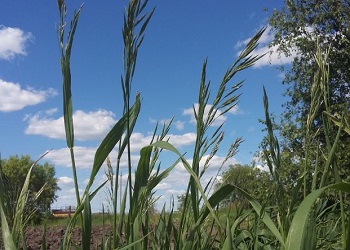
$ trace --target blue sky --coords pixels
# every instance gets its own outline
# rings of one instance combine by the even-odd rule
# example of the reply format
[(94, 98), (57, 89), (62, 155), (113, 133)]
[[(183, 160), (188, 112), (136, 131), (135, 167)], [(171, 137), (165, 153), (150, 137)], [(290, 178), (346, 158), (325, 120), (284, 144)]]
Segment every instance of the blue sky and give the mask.
[[(156, 11), (146, 31), (144, 43), (140, 49), (132, 93), (140, 92), (142, 99), (141, 113), (132, 138), (132, 158), (136, 166), (140, 148), (148, 144), (156, 123), (166, 121), (175, 116), (171, 131), (171, 142), (182, 152), (187, 152), (190, 157), (195, 138), (192, 107), (196, 103), (202, 63), (208, 57), (207, 79), (211, 80), (214, 93), (225, 71), (234, 61), (246, 42), (262, 27), (267, 27), (267, 19), (273, 9), (282, 7), (283, 1), (236, 1), (173, 1), (156, 0), (149, 2), (149, 6), (156, 6)], [(43, 160), (54, 164), (61, 191), (54, 207), (73, 205), (75, 200), (69, 158), (67, 154), (62, 117), (62, 83), (56, 27), (58, 20), (56, 1), (32, 1), (12, 0), (3, 2), (0, 12), (0, 145), (1, 158), (7, 158), (12, 155), (30, 155), (34, 160), (48, 150), (52, 150)], [(86, 182), (96, 147), (120, 116), (122, 111), (122, 94), (120, 80), (122, 72), (122, 30), (123, 11), (128, 1), (87, 1), (84, 6), (79, 22), (72, 53), (71, 67), (77, 162), (80, 185), (83, 189)], [(282, 64), (288, 65), (291, 59), (280, 57), (275, 53), (260, 60), (254, 67), (239, 74), (233, 82), (245, 81), (238, 106), (224, 117), (225, 139), (207, 174), (203, 179), (203, 183), (216, 173), (229, 145), (238, 137), (242, 136), (245, 141), (241, 146), (237, 155), (228, 161), (225, 167), (235, 163), (250, 164), (263, 136), (262, 125), (257, 121), (265, 115), (262, 103), (262, 86), (266, 87), (269, 97), (271, 111), (279, 114), (282, 110), (281, 105), (285, 100), (282, 96), (285, 87), (281, 83), (283, 74), (276, 68)], [(182, 167), (178, 166), (169, 177), (157, 187), (160, 204), (169, 201), (171, 195), (175, 196), (184, 192), (188, 176)], [(268, 29), (261, 39), (257, 54), (267, 52), (273, 33)], [(94, 211), (100, 211), (102, 203), (106, 203), (106, 194), (102, 191), (96, 198), (93, 204)], [(79, 1), (68, 4), (68, 15), (80, 6)], [(96, 181), (100, 182), (105, 178), (102, 170)], [(164, 168), (170, 164), (164, 159)]]

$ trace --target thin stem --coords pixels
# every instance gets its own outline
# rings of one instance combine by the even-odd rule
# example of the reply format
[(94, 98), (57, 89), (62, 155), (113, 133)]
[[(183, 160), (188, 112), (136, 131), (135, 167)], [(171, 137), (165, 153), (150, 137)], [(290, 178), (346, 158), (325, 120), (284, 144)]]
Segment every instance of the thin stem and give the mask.
[(79, 191), (79, 186), (77, 176), (75, 161), (75, 157), (73, 148), (70, 148), (70, 152), (72, 167), (74, 183), (76, 199), (77, 201), (77, 207), (81, 205), (81, 203)]

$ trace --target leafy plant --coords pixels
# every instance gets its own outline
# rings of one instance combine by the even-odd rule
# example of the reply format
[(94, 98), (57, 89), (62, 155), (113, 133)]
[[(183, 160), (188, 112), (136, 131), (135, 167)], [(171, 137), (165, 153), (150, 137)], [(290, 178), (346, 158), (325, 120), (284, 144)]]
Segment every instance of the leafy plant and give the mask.
[[(61, 57), (64, 120), (67, 146), (70, 153), (77, 205), (74, 215), (69, 219), (60, 249), (72, 249), (72, 231), (78, 227), (82, 230), (81, 249), (91, 249), (91, 231), (93, 224), (91, 204), (96, 194), (109, 182), (109, 194), (112, 206), (112, 231), (109, 238), (102, 237), (101, 249), (203, 249), (305, 249), (326, 248), (331, 240), (346, 249), (350, 247), (350, 239), (346, 235), (350, 229), (349, 216), (343, 192), (350, 192), (350, 183), (342, 182), (339, 173), (336, 150), (341, 132), (349, 133), (348, 113), (346, 108), (340, 117), (333, 113), (330, 103), (328, 85), (327, 53), (322, 53), (321, 48), (315, 56), (318, 66), (310, 92), (311, 106), (308, 115), (304, 117), (307, 128), (303, 138), (304, 158), (299, 162), (303, 169), (291, 187), (286, 184), (286, 167), (269, 111), (267, 94), (264, 88), (265, 122), (267, 126), (267, 142), (264, 152), (266, 163), (269, 169), (272, 194), (273, 199), (260, 202), (239, 183), (224, 183), (215, 187), (215, 175), (204, 187), (201, 181), (213, 158), (217, 153), (224, 137), (223, 124), (216, 128), (212, 126), (218, 118), (231, 110), (237, 103), (240, 96), (239, 91), (244, 82), (232, 83), (237, 73), (252, 66), (262, 56), (252, 56), (265, 29), (261, 29), (248, 43), (246, 47), (224, 74), (216, 90), (212, 90), (211, 82), (207, 80), (207, 60), (203, 62), (197, 103), (193, 107), (196, 123), (196, 139), (191, 162), (176, 148), (169, 141), (170, 122), (160, 129), (156, 125), (151, 142), (140, 150), (140, 157), (136, 169), (131, 168), (131, 137), (141, 109), (141, 98), (139, 92), (131, 102), (132, 84), (135, 71), (138, 52), (144, 39), (144, 34), (154, 12), (152, 8), (147, 14), (148, 0), (130, 0), (124, 16), (123, 38), (124, 42), (124, 72), (121, 78), (123, 97), (123, 114), (102, 141), (96, 151), (91, 169), (90, 177), (82, 194), (79, 191), (74, 149), (74, 129), (70, 61), (74, 37), (82, 7), (75, 12), (69, 27), (66, 41), (64, 38), (67, 27), (65, 22), (67, 11), (64, 0), (58, 0), (60, 23), (58, 29)], [(177, 164), (182, 164), (189, 174), (188, 186), (182, 200), (182, 211), (175, 213), (173, 202), (168, 213), (165, 209), (165, 205), (159, 214), (151, 214), (156, 200), (155, 187), (164, 180)], [(1, 227), (5, 249), (16, 249), (20, 246), (25, 246), (23, 211), (28, 199), (28, 186), (34, 163), (27, 176), (17, 203), (14, 222), (11, 229), (6, 216), (6, 203), (4, 199), (4, 183), (0, 174), (0, 207)], [(323, 117), (324, 150), (317, 150), (316, 160), (311, 153), (316, 136), (312, 128), (321, 104), (326, 108)], [(220, 205), (234, 192), (249, 202), (250, 207), (231, 207), (227, 210), (220, 209)], [(126, 155), (128, 162), (128, 176), (125, 191), (121, 194), (119, 179), (121, 157)], [(96, 177), (105, 161), (108, 168), (108, 179), (96, 188), (92, 189)], [(168, 151), (178, 158), (169, 166), (161, 165), (162, 151)], [(243, 138), (239, 138), (231, 144), (222, 165), (235, 154)], [(329, 195), (332, 190), (336, 190), (336, 200), (332, 205), (322, 200), (324, 195)], [(113, 149), (117, 149), (117, 160), (114, 168), (108, 157)], [(326, 226), (316, 228), (322, 222), (332, 226), (332, 230), (324, 230)], [(337, 183), (326, 184), (330, 174)], [(105, 225), (105, 215), (103, 215), (103, 225)], [(205, 156), (207, 160), (201, 165)], [(319, 183), (318, 175), (322, 176)]]

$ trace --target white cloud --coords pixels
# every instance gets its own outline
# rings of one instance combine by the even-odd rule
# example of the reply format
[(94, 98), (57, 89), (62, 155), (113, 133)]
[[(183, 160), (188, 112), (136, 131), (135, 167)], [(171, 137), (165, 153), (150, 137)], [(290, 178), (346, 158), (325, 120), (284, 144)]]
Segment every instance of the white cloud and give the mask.
[[(160, 125), (169, 124), (169, 121), (170, 123), (171, 119), (162, 119), (159, 121), (158, 121), (155, 119), (151, 118), (149, 119), (152, 124), (154, 124), (159, 123)], [(174, 121), (173, 120), (172, 125), (174, 125), (177, 130), (182, 131), (184, 128), (185, 122), (178, 120), (179, 121)]]
[[(297, 51), (291, 51), (291, 56), (287, 57), (282, 53), (282, 55), (278, 50), (278, 46), (270, 46), (271, 43), (274, 37), (274, 33), (271, 27), (272, 26), (268, 26), (265, 31), (262, 35), (259, 41), (259, 46), (253, 51), (252, 55), (257, 56), (265, 54), (261, 59), (257, 61), (253, 67), (257, 68), (265, 66), (270, 66), (283, 65), (291, 63), (297, 55)], [(237, 42), (235, 46), (236, 49), (240, 48), (245, 45), (249, 42), (251, 38), (249, 38), (242, 41)], [(237, 54), (241, 54), (240, 50)]]
[[(178, 135), (173, 134), (169, 134), (165, 137), (164, 141), (169, 139), (169, 141), (174, 147), (179, 148), (190, 145), (194, 143), (196, 139), (196, 134), (194, 133), (187, 133)], [(130, 144), (131, 142), (131, 151), (134, 152), (138, 152), (144, 147), (150, 144), (150, 143), (152, 139), (152, 135), (145, 136), (141, 133), (136, 133), (136, 132), (131, 135)]]
[(150, 144), (150, 143), (152, 139), (152, 135), (145, 136), (141, 133), (138, 133), (136, 132), (132, 134), (130, 138), (131, 151), (134, 152), (138, 152), (144, 147)]
[(283, 65), (292, 63), (297, 54), (296, 52), (292, 52), (291, 56), (287, 57), (283, 54), (278, 53), (278, 47), (276, 46), (272, 46), (271, 48), (267, 45), (262, 46), (264, 47), (259, 47), (254, 51), (253, 55), (261, 55), (266, 54), (266, 55), (256, 62), (253, 67), (257, 68), (269, 65), (272, 66)]
[[(182, 164), (178, 164), (167, 177), (159, 184), (155, 188), (156, 193), (155, 197), (161, 197), (157, 202), (157, 208), (161, 209), (165, 202), (169, 205), (169, 203), (174, 196), (175, 208), (177, 207), (177, 195), (181, 195), (185, 192), (190, 176), (189, 174)], [(72, 185), (73, 181), (71, 177), (63, 176), (58, 178), (60, 186), (62, 190), (58, 192), (59, 197), (57, 202), (54, 205), (54, 207), (60, 207), (70, 205), (74, 205), (76, 201)], [(77, 168), (90, 168), (92, 164), (93, 156), (95, 152), (96, 148), (89, 148), (75, 147), (75, 155)], [(218, 179), (214, 179), (220, 168), (225, 157), (215, 156), (212, 160), (209, 167), (201, 179), (202, 188), (208, 184), (209, 180), (214, 181), (219, 181)], [(57, 165), (70, 166), (70, 160), (68, 149), (61, 149), (59, 150), (52, 150), (45, 158)], [(100, 191), (94, 199), (92, 203), (93, 208), (96, 212), (100, 211), (101, 204), (107, 200), (107, 192)], [(125, 186), (127, 178), (127, 172), (125, 168), (127, 165), (127, 160), (122, 160), (122, 166), (121, 173), (123, 173), (122, 178), (122, 191), (125, 190)], [(106, 178), (106, 177), (102, 168), (99, 174), (96, 178), (94, 186), (101, 184)], [(132, 155), (132, 165), (136, 167), (139, 159), (139, 155)], [(238, 162), (233, 158), (224, 164), (224, 169), (230, 165)], [(79, 186), (84, 190), (86, 183), (86, 177), (79, 182)], [(114, 151), (111, 155), (111, 160), (113, 167), (114, 165), (116, 153)], [(208, 156), (204, 156), (200, 164), (201, 168), (202, 168), (205, 161)], [(192, 160), (188, 158), (188, 162), (191, 164)], [(132, 174), (132, 181), (134, 178), (134, 174)], [(159, 160), (163, 161), (162, 156)], [(164, 170), (164, 164), (162, 168)]]
[[(235, 158), (231, 158), (226, 161), (224, 165), (222, 165), (223, 161), (224, 161), (225, 157), (218, 156), (214, 156), (211, 160), (209, 165), (201, 179), (202, 185), (206, 185), (211, 178), (216, 176), (217, 172), (221, 170), (227, 168), (231, 165), (237, 164), (238, 163)], [(190, 175), (182, 163), (179, 163), (165, 180), (168, 185), (172, 188), (176, 187), (183, 188), (187, 185)], [(205, 155), (200, 162), (200, 172), (203, 168), (203, 166), (208, 156), (209, 155)], [(192, 159), (187, 159), (187, 162), (191, 165), (192, 163)]]
[[(108, 133), (116, 121), (112, 112), (101, 109), (96, 111), (86, 112), (81, 110), (77, 110), (73, 115), (75, 138), (76, 140), (81, 141), (101, 139)], [(29, 115), (24, 119), (28, 122), (28, 126), (25, 131), (26, 134), (48, 136), (46, 137), (57, 139), (65, 139), (64, 125), (64, 121), (63, 116), (56, 119), (51, 117), (57, 109), (52, 109), (50, 110), (44, 112), (46, 113), (40, 112), (34, 115)]]
[[(158, 208), (161, 208), (164, 204), (165, 201), (168, 205), (172, 195), (174, 198), (175, 208), (177, 208), (178, 201), (177, 200), (177, 196), (185, 193), (190, 177), (190, 175), (183, 165), (180, 162), (172, 171), (168, 177), (161, 183), (156, 187), (157, 192), (154, 196), (159, 196), (162, 198), (157, 201)], [(224, 169), (231, 165), (238, 163), (234, 158), (229, 159), (222, 167), (222, 163), (225, 157), (218, 156), (214, 156), (212, 160), (210, 161), (210, 165), (207, 169), (204, 174), (201, 178), (201, 184), (203, 188), (211, 181), (210, 185), (211, 184), (215, 184), (215, 182), (220, 182), (220, 176), (216, 176), (221, 167)], [(208, 156), (208, 155), (203, 157), (200, 163), (201, 170)], [(192, 165), (192, 159), (187, 159), (188, 163)], [(214, 190), (210, 189), (209, 196), (210, 196)]]
[[(77, 146), (74, 149), (76, 165), (77, 168), (91, 168), (96, 150), (96, 148), (81, 147)], [(45, 157), (45, 159), (49, 160), (51, 162), (55, 165), (67, 167), (71, 167), (71, 160), (69, 150), (68, 148), (61, 148), (63, 149), (51, 150)]]
[[(116, 121), (112, 112), (104, 110), (100, 110), (92, 112), (86, 112), (79, 110), (73, 114), (75, 137), (75, 139), (79, 141), (94, 140), (102, 140), (116, 122)], [(29, 123), (24, 133), (34, 135), (40, 135), (55, 139), (65, 139), (64, 125), (63, 116), (56, 119), (51, 117), (58, 109), (45, 110), (34, 115), (26, 115), (25, 120)], [(146, 136), (136, 132), (132, 134), (130, 139), (132, 148), (131, 149), (132, 152), (139, 152), (144, 147), (150, 144), (153, 135), (148, 135)], [(181, 135), (168, 134), (166, 138), (170, 138), (170, 142), (176, 147), (186, 146), (195, 142), (195, 133), (186, 133)]]
[(176, 121), (174, 124), (176, 129), (180, 131), (184, 130), (184, 128), (185, 122), (180, 121)]
[[(97, 148), (98, 147), (87, 147), (75, 146), (74, 149), (76, 164), (77, 168), (88, 169), (86, 168), (91, 168)], [(131, 146), (131, 151), (132, 165), (136, 167), (138, 163), (140, 157), (139, 153), (142, 148), (150, 144), (152, 136), (145, 136), (140, 133), (133, 133), (130, 140)], [(60, 149), (54, 149), (50, 151), (51, 152), (44, 157), (54, 164), (60, 166), (70, 167), (71, 165), (70, 154), (68, 148), (62, 148)], [(181, 135), (175, 135), (171, 134), (167, 135), (166, 139), (169, 138), (169, 142), (173, 144), (175, 148), (180, 148), (194, 143), (197, 136), (193, 133), (186, 133)], [(120, 167), (127, 167), (128, 165), (127, 159), (126, 155), (123, 155), (120, 161)], [(110, 158), (112, 165), (116, 162), (117, 152), (113, 150), (111, 153)]]
[(181, 147), (190, 145), (194, 143), (196, 139), (196, 134), (194, 133), (184, 133), (186, 134), (177, 135), (169, 134), (167, 137), (169, 138), (169, 142), (175, 147), (177, 148), (181, 148)]
[[(190, 145), (194, 143), (196, 139), (196, 134), (192, 133), (187, 133), (178, 135), (173, 134), (169, 134), (166, 136), (164, 140), (168, 140), (169, 138), (169, 141), (174, 147), (179, 148)], [(152, 135), (150, 135), (146, 136), (141, 133), (134, 132), (131, 136), (130, 140), (131, 146), (131, 152), (137, 152), (137, 153), (144, 147), (150, 144), (150, 143), (152, 139)]]
[(170, 124), (168, 123), (172, 120), (170, 119), (163, 119), (159, 120), (151, 118), (149, 120), (152, 124), (156, 124), (158, 123), (159, 125)]
[[(80, 169), (89, 169), (93, 167), (94, 158), (97, 148), (95, 147), (88, 147), (74, 146), (74, 154), (76, 167)], [(68, 148), (62, 148), (60, 149), (55, 149), (50, 151), (50, 153), (45, 156), (45, 160), (46, 159), (54, 164), (54, 165), (66, 167), (71, 167), (70, 153)], [(131, 154), (131, 160), (132, 166), (137, 166), (139, 159), (139, 154)], [(110, 159), (113, 167), (114, 165), (115, 167), (117, 152), (112, 150), (110, 154)], [(120, 167), (124, 168), (128, 166), (128, 162), (125, 154), (121, 159), (120, 163)], [(105, 163), (103, 167), (106, 167)]]
[(242, 109), (241, 111), (238, 105), (236, 105), (234, 106), (227, 112), (234, 115), (243, 114), (243, 113)]
[(21, 55), (23, 56), (27, 55), (26, 49), (26, 45), (28, 41), (29, 41), (34, 38), (33, 37), (31, 33), (27, 33), (18, 28), (5, 27), (5, 26), (0, 25), (0, 59), (8, 60), (12, 59), (17, 55)]
[(166, 190), (170, 188), (171, 187), (170, 184), (169, 184), (165, 182), (161, 182), (163, 183), (159, 183), (156, 187), (157, 190)]
[(35, 105), (44, 102), (48, 98), (57, 95), (57, 91), (51, 88), (47, 90), (36, 90), (31, 88), (23, 89), (18, 83), (8, 82), (0, 79), (0, 111), (4, 112), (8, 112), (20, 110), (27, 106)]
[(73, 178), (65, 176), (61, 176), (63, 177), (58, 177), (57, 180), (57, 184), (62, 188), (61, 186), (72, 184), (73, 184), (74, 181)]
[(270, 171), (268, 166), (265, 160), (264, 159), (264, 155), (263, 151), (259, 151), (258, 153), (257, 151), (257, 154), (253, 156), (252, 161), (254, 166), (258, 169), (265, 172), (269, 172)]
[(169, 196), (175, 196), (175, 199), (177, 199), (177, 196), (180, 195), (181, 195), (185, 193), (185, 190), (172, 189), (168, 189), (167, 191), (166, 189), (166, 194)]
[[(220, 115), (223, 113), (219, 110), (216, 110), (216, 112), (213, 124), (211, 125), (214, 126), (219, 126), (225, 122), (227, 118), (225, 115)], [(184, 115), (189, 115), (190, 117), (190, 123), (195, 124), (196, 122), (193, 107), (186, 109), (184, 109), (183, 114)], [(228, 113), (234, 114), (238, 114), (239, 112), (239, 108), (237, 105), (233, 107)], [(211, 109), (212, 105), (208, 104), (205, 109), (204, 113), (204, 117), (208, 117), (209, 110)], [(197, 103), (193, 105), (195, 106), (194, 107), (197, 113), (199, 105), (198, 103)]]

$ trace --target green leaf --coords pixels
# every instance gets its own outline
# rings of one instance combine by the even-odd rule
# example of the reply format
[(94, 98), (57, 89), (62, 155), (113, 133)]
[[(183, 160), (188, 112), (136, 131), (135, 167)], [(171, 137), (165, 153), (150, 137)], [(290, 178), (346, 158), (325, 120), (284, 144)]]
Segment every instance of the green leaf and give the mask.
[[(100, 185), (96, 190), (87, 196), (87, 198), (85, 197), (86, 200), (77, 207), (74, 214), (71, 219), (70, 219), (66, 228), (65, 234), (62, 241), (60, 248), (62, 250), (69, 249), (72, 232), (73, 229), (76, 224), (78, 218), (84, 210), (87, 202), (89, 202), (93, 199), (100, 189), (104, 186), (107, 181), (106, 181)], [(91, 208), (87, 208), (90, 209), (91, 211)], [(84, 220), (84, 217), (80, 217), (83, 218)], [(88, 211), (89, 210), (85, 211), (88, 212)]]
[[(186, 169), (190, 174), (196, 184), (198, 189), (202, 196), (204, 202), (207, 207), (211, 213), (211, 214), (221, 230), (223, 228), (213, 208), (208, 200), (207, 196), (206, 196), (202, 187), (200, 183), (200, 181), (198, 177), (194, 172), (189, 164), (184, 157), (173, 145), (168, 142), (164, 141), (159, 141), (152, 144), (150, 145), (155, 146), (168, 150), (178, 155), (181, 159), (183, 164)], [(199, 226), (196, 222), (195, 227)]]
[(344, 119), (345, 122), (342, 121), (342, 120), (327, 112), (323, 112), (333, 121), (333, 123), (336, 125), (341, 128), (343, 128), (346, 133), (350, 135), (350, 124), (347, 123), (347, 120)]
[(222, 250), (230, 250), (234, 249), (233, 246), (233, 241), (230, 225), (229, 220), (227, 217), (226, 228), (227, 226), (226, 231), (226, 238), (222, 248)]
[(10, 230), (7, 221), (6, 216), (4, 212), (3, 206), (3, 202), (4, 201), (0, 200), (0, 209), (1, 223), (2, 237), (5, 249), (6, 250), (17, 250), (17, 247), (16, 247)]
[(308, 231), (310, 224), (310, 214), (312, 211), (313, 206), (316, 200), (325, 190), (330, 189), (334, 189), (350, 193), (350, 183), (341, 182), (324, 187), (316, 190), (309, 194), (302, 202), (298, 208), (293, 218), (291, 226), (289, 230), (287, 239), (286, 244), (286, 250), (299, 250), (308, 249), (306, 247), (311, 236)]
[(115, 146), (121, 139), (123, 135), (127, 129), (128, 123), (128, 119), (132, 124), (136, 120), (139, 114), (141, 105), (140, 98), (137, 94), (135, 104), (131, 108), (129, 114), (129, 118), (127, 113), (120, 119), (106, 136), (98, 148), (95, 154), (93, 166), (90, 176), (89, 182), (84, 193), (88, 193), (89, 190), (94, 181), (95, 177), (99, 171), (102, 165), (108, 156)]
[(274, 223), (270, 216), (266, 213), (264, 213), (262, 205), (255, 199), (249, 194), (242, 189), (236, 186), (234, 187), (241, 192), (248, 200), (252, 206), (253, 208), (260, 217), (263, 222), (273, 234), (281, 244), (283, 247), (285, 244), (285, 242), (282, 236), (277, 228)]
[(66, 137), (67, 147), (72, 149), (74, 145), (74, 137), (73, 114), (72, 100), (71, 87), (71, 76), (70, 65), (71, 49), (73, 44), (74, 36), (77, 26), (79, 18), (80, 13), (82, 9), (83, 5), (74, 13), (74, 16), (71, 22), (66, 45), (64, 46), (64, 35), (66, 10), (65, 2), (59, 0), (58, 5), (60, 16), (60, 30), (58, 31), (61, 53), (61, 65), (63, 81), (63, 101), (64, 121)]
[[(227, 184), (225, 184), (215, 191), (215, 192), (208, 200), (211, 206), (214, 207), (215, 207), (229, 195), (234, 191), (235, 187), (231, 185)], [(209, 207), (205, 207), (201, 214), (201, 215), (199, 220), (201, 224), (207, 216), (210, 212), (211, 211), (207, 208)]]
[(28, 199), (28, 193), (30, 181), (31, 174), (33, 169), (38, 162), (40, 160), (47, 154), (50, 152), (48, 151), (45, 153), (36, 160), (31, 166), (28, 172), (24, 183), (22, 187), (21, 192), (17, 201), (17, 204), (15, 210), (15, 214), (12, 232), (11, 232), (14, 238), (14, 241), (17, 242), (17, 240), (21, 233), (24, 227), (23, 222), (23, 214), (24, 208)]
[(139, 239), (121, 248), (117, 248), (117, 250), (121, 250), (134, 249), (131, 247), (135, 247), (133, 246), (140, 244), (144, 239), (145, 238), (148, 236), (149, 236), (150, 232), (148, 235), (146, 235)]
[(86, 196), (84, 204), (83, 217), (82, 239), (82, 246), (83, 250), (88, 250), (90, 249), (91, 239), (92, 219), (91, 214), (91, 208), (89, 196)]

